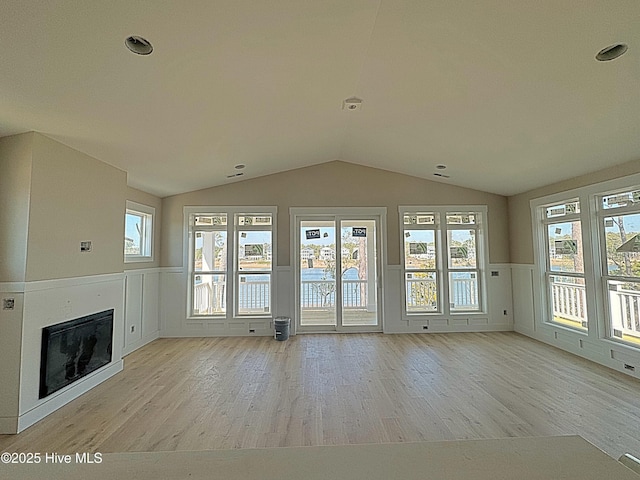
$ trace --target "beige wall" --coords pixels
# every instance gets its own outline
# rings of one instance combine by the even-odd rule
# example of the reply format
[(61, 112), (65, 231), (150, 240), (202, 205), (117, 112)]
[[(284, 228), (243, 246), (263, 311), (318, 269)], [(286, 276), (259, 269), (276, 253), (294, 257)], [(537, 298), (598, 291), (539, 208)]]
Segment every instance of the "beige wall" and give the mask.
[(29, 213), (33, 133), (28, 133), (0, 139), (0, 282), (25, 282)]
[(126, 200), (133, 201), (151, 207), (155, 208), (155, 215), (153, 221), (153, 242), (152, 247), (153, 257), (153, 261), (146, 262), (124, 263), (124, 270), (129, 270), (158, 267), (160, 264), (160, 257), (161, 243), (160, 238), (161, 234), (162, 212), (162, 201), (160, 198), (148, 193), (131, 187), (127, 187), (126, 192)]
[(183, 207), (193, 205), (219, 205), (224, 206), (261, 205), (278, 207), (278, 265), (285, 266), (290, 264), (290, 252), (289, 207), (320, 206), (364, 206), (387, 207), (387, 231), (388, 263), (392, 266), (400, 263), (398, 205), (455, 205), (460, 204), (487, 205), (489, 210), (488, 229), (491, 263), (509, 263), (507, 213), (506, 197), (444, 184), (382, 170), (338, 161), (327, 163), (272, 175), (164, 198), (163, 202), (161, 266), (183, 266)]
[(533, 199), (598, 183), (626, 176), (640, 172), (640, 159), (596, 172), (546, 186), (508, 198), (510, 251), (512, 263), (521, 264), (534, 264), (532, 224), (529, 202)]
[[(33, 139), (33, 160), (31, 180), (31, 198), (27, 252), (26, 280), (30, 281), (123, 272), (123, 260), (124, 215), (126, 192), (126, 173), (35, 132)], [(80, 241), (93, 241), (93, 250), (89, 253), (80, 253)]]

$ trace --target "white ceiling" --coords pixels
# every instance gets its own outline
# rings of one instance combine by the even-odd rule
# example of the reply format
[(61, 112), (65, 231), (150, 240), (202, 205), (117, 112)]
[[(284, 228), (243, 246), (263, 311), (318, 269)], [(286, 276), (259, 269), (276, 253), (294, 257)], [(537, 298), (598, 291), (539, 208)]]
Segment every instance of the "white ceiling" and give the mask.
[[(640, 157), (640, 2), (636, 0), (450, 0), (443, 2), (420, 0), (109, 0), (2, 0), (0, 7), (0, 137), (34, 129), (129, 173), (129, 185), (162, 196), (228, 183), (235, 164), (246, 164), (245, 179), (336, 159), (432, 179), (436, 164), (447, 164), (448, 183), (509, 195)], [(151, 40), (155, 51), (148, 57), (135, 56), (124, 47), (124, 38), (137, 34)], [(610, 62), (596, 62), (594, 56), (601, 49), (618, 41), (629, 44), (627, 55)], [(353, 95), (363, 99), (361, 111), (342, 111), (342, 101)]]

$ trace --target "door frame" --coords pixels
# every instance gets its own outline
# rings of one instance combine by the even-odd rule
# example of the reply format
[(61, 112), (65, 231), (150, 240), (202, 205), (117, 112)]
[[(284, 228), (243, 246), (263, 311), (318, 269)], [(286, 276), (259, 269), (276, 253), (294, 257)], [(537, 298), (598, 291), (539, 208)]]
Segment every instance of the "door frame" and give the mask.
[[(387, 230), (386, 219), (387, 207), (290, 207), (290, 260), (294, 291), (293, 299), (294, 323), (296, 333), (337, 333), (352, 332), (356, 333), (373, 332), (382, 332), (385, 320), (384, 311), (385, 273), (387, 266), (386, 252)], [(336, 247), (338, 249), (340, 232), (340, 220), (362, 219), (378, 221), (378, 228), (376, 234), (376, 241), (378, 249), (377, 270), (377, 292), (378, 326), (342, 326), (338, 318), (335, 326), (304, 327), (300, 325), (300, 270), (299, 266), (300, 248), (300, 221), (313, 221), (314, 217), (321, 221), (326, 221), (329, 216), (336, 222)], [(341, 314), (341, 306), (336, 305), (336, 315)]]

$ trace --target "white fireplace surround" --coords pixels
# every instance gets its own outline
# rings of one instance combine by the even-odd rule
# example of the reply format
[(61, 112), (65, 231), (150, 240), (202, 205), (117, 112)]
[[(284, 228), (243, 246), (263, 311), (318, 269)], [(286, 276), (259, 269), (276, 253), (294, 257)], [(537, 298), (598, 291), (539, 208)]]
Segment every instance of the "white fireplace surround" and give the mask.
[[(19, 284), (2, 284), (2, 297), (15, 296), (15, 309), (5, 313), (3, 322), (13, 322), (12, 332), (21, 332), (20, 348), (7, 352), (10, 358), (4, 360), (19, 365), (19, 385), (12, 385), (20, 390), (17, 409), (5, 410), (0, 416), (0, 433), (18, 433), (122, 370), (122, 361), (124, 321), (124, 273), (30, 282)], [(43, 399), (38, 399), (42, 331), (44, 327), (114, 308), (113, 358), (110, 363)]]

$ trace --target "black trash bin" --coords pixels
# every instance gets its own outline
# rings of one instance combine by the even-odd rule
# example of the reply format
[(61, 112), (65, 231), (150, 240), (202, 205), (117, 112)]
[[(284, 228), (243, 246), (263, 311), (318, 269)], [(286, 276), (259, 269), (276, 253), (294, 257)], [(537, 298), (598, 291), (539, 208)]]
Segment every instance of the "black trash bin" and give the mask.
[(274, 318), (275, 339), (278, 341), (284, 341), (289, 338), (290, 330), (290, 322), (292, 320), (288, 317), (283, 317), (282, 316)]

